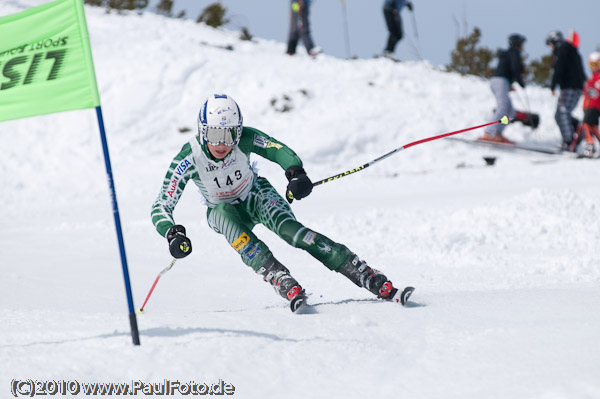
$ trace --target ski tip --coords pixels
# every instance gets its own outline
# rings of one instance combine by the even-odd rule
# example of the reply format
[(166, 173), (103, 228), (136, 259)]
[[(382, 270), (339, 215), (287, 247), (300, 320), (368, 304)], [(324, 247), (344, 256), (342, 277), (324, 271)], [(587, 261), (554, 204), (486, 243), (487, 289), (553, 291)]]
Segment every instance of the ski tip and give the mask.
[(410, 286), (405, 288), (404, 289), (401, 294), (400, 300), (402, 305), (405, 307), (409, 299), (413, 292), (414, 292), (415, 288)]
[(307, 298), (304, 294), (300, 294), (293, 298), (290, 302), (290, 308), (292, 312), (297, 313), (301, 313), (301, 309), (306, 306), (306, 302)]
[(507, 116), (503, 116), (500, 120), (500, 123), (505, 125), (508, 124), (509, 120), (510, 120)]

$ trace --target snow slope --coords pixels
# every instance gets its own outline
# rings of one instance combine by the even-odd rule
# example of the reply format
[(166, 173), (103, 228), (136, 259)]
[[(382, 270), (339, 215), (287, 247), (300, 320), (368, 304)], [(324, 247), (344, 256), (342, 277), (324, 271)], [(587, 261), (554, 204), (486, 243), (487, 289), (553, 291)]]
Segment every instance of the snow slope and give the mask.
[[(147, 313), (138, 317), (142, 346), (132, 346), (121, 269), (95, 113), (84, 110), (0, 123), (0, 169), (3, 211), (0, 217), (0, 392), (7, 398), (14, 379), (101, 382), (225, 381), (235, 386), (235, 398), (313, 397), (318, 398), (410, 397), (419, 398), (600, 398), (599, 304), (600, 170), (598, 161), (498, 151), (441, 139), (411, 148), (361, 172), (316, 188), (311, 196), (292, 205), (301, 222), (347, 245), (398, 284), (418, 287), (408, 308), (381, 302), (258, 225), (256, 231), (310, 293), (315, 313), (295, 316), (264, 282), (243, 265), (222, 237), (208, 228), (199, 194), (190, 186), (175, 213), (176, 220), (187, 227), (195, 252), (175, 265), (160, 281), (147, 306)], [(246, 123), (280, 139), (300, 154), (313, 181), (352, 169), (410, 141), (489, 122), (495, 102), (485, 80), (440, 72), (427, 63), (393, 63), (383, 59), (344, 61), (324, 55), (317, 59), (284, 56), (284, 43), (263, 40), (240, 42), (236, 33), (148, 14), (108, 15), (96, 8), (86, 8), (136, 306), (140, 306), (158, 273), (171, 262), (166, 243), (154, 230), (148, 214), (170, 161), (195, 130), (197, 110), (210, 92), (227, 92), (240, 103)], [(532, 87), (512, 93), (515, 107), (540, 113), (542, 123), (536, 132), (515, 123), (505, 130), (510, 139), (556, 145), (561, 141), (553, 117), (556, 98), (546, 89)], [(279, 167), (258, 158), (260, 171), (283, 193), (287, 181)], [(32, 1), (14, 0), (0, 4), (0, 16), (19, 11)], [(498, 157), (494, 167), (485, 166), (482, 156)], [(277, 112), (287, 97), (292, 110)], [(475, 138), (481, 130), (462, 135)]]

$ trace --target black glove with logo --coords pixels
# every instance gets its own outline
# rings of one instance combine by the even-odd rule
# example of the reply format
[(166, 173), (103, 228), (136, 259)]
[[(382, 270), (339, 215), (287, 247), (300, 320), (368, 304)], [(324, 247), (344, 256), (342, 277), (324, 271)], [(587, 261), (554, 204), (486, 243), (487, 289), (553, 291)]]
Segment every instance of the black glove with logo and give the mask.
[(303, 198), (307, 197), (311, 193), (313, 186), (311, 180), (307, 177), (306, 173), (302, 167), (298, 166), (291, 166), (286, 170), (285, 175), (289, 182), (287, 187), (286, 194), (286, 199), (290, 204), (295, 199), (301, 200)]
[(409, 1), (409, 2), (406, 3), (406, 7), (407, 7), (409, 11), (413, 11), (413, 3)]
[(174, 225), (168, 230), (166, 238), (167, 238), (169, 245), (169, 249), (172, 256), (177, 259), (184, 258), (192, 252), (192, 248), (190, 239), (185, 235), (186, 233), (185, 227), (181, 225)]

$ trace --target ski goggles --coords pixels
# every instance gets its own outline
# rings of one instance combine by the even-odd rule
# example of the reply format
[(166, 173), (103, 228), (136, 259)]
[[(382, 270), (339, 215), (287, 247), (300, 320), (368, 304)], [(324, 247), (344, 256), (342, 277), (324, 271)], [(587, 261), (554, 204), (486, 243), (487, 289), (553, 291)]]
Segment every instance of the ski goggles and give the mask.
[(231, 146), (236, 144), (237, 139), (238, 127), (229, 127), (211, 126), (203, 127), (203, 132), (204, 138), (206, 142), (212, 145), (219, 145), (221, 142), (227, 146)]

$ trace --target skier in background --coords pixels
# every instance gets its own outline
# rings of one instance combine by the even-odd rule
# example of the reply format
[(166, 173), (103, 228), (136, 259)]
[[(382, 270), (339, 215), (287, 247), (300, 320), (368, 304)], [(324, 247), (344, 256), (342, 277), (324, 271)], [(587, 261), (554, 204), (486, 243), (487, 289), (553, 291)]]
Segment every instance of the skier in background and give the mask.
[(598, 129), (598, 124), (600, 117), (600, 52), (592, 52), (588, 59), (588, 64), (592, 72), (592, 76), (586, 83), (584, 87), (584, 97), (583, 106), (584, 114), (582, 126), (582, 130), (584, 134), (586, 142), (582, 155), (585, 157), (592, 157), (594, 152), (593, 134), (599, 142), (600, 140), (600, 133)]
[(395, 48), (397, 44), (403, 37), (403, 31), (402, 20), (400, 14), (401, 10), (405, 6), (412, 12), (413, 8), (413, 4), (411, 1), (403, 0), (384, 0), (383, 12), (389, 34), (387, 44), (383, 53), (384, 57), (390, 58), (395, 60), (394, 55)]
[[(523, 35), (517, 34), (513, 34), (508, 37), (509, 48), (500, 53), (497, 67), (493, 75), (490, 79), (490, 87), (497, 101), (497, 105), (494, 114), (494, 119), (499, 120), (505, 115), (512, 119), (516, 116), (508, 91), (512, 90), (512, 83), (516, 81), (521, 87), (525, 88), (525, 83), (523, 79), (524, 67), (521, 55), (526, 39)], [(501, 124), (488, 126), (480, 140), (509, 144), (515, 144), (502, 135), (504, 129), (507, 125)]]
[(576, 146), (577, 142), (574, 138), (579, 121), (572, 116), (572, 112), (576, 106), (583, 92), (583, 86), (586, 78), (581, 57), (577, 49), (579, 45), (579, 38), (575, 31), (569, 35), (569, 40), (565, 41), (561, 31), (551, 31), (547, 37), (546, 44), (552, 48), (554, 61), (553, 74), (551, 82), (551, 89), (554, 96), (557, 85), (560, 89), (555, 116), (555, 119), (559, 127), (563, 141), (562, 146), (563, 150), (574, 151)]
[(294, 55), (296, 52), (296, 48), (300, 37), (306, 49), (307, 53), (313, 57), (317, 56), (322, 51), (320, 47), (314, 45), (310, 30), (309, 11), (311, 3), (311, 0), (291, 0), (291, 6), (290, 29), (289, 31), (287, 53), (289, 55)]
[(151, 212), (152, 221), (159, 234), (167, 239), (171, 255), (176, 258), (182, 258), (192, 253), (192, 245), (183, 226), (175, 223), (172, 214), (188, 182), (193, 181), (201, 192), (208, 205), (207, 216), (209, 226), (218, 233), (223, 234), (229, 244), (240, 256), (243, 262), (272, 286), (278, 294), (289, 301), (293, 311), (305, 300), (304, 289), (291, 275), (288, 269), (275, 258), (266, 244), (251, 231), (259, 223), (267, 227), (290, 245), (305, 250), (329, 269), (342, 274), (359, 287), (363, 287), (380, 298), (405, 304), (413, 289), (409, 287), (403, 291), (396, 289), (384, 274), (372, 268), (344, 245), (338, 243), (298, 222), (290, 206), (277, 192), (266, 178), (258, 176), (250, 164), (249, 155), (254, 153), (280, 165), (285, 172), (288, 183), (286, 195), (290, 204), (293, 199), (301, 200), (311, 193), (313, 185), (303, 168), (302, 161), (289, 147), (257, 129), (244, 126), (242, 115), (237, 103), (227, 95), (213, 94), (205, 101), (199, 113), (198, 134), (182, 147), (171, 163)]

